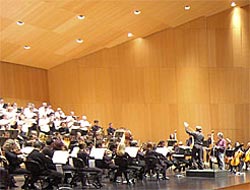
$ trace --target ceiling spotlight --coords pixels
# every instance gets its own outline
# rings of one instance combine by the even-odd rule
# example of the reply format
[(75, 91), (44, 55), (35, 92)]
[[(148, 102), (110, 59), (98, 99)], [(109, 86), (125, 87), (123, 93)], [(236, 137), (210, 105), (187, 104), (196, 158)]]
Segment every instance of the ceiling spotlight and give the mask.
[(183, 8), (186, 10), (190, 10), (192, 8), (188, 5), (187, 5)]
[(75, 42), (79, 43), (83, 43), (83, 39), (79, 38), (75, 40), (77, 41)]
[(83, 15), (79, 15), (76, 17), (80, 20), (86, 19), (85, 18), (85, 16)]
[(31, 47), (27, 45), (26, 45), (23, 47), (25, 50), (29, 50)]
[(233, 7), (237, 6), (237, 5), (233, 0), (231, 3), (231, 7)]
[(19, 20), (19, 21), (16, 22), (16, 24), (20, 26), (24, 25), (24, 22)]
[(134, 36), (130, 31), (128, 34), (128, 37), (133, 37)]
[(134, 14), (137, 15), (138, 15), (142, 12), (139, 10), (134, 10)]

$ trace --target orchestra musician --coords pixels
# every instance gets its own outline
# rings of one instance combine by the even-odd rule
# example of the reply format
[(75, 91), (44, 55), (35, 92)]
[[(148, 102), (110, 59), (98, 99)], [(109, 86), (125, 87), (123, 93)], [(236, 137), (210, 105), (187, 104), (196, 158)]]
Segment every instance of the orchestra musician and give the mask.
[[(95, 172), (97, 174), (95, 178), (97, 182), (96, 186), (100, 187), (104, 186), (101, 183), (102, 174), (102, 170), (96, 167), (89, 167), (90, 154), (90, 150), (86, 145), (85, 143), (81, 143), (83, 144), (79, 144), (79, 148), (80, 148), (79, 152), (77, 154), (77, 158), (78, 158), (82, 159), (86, 167), (83, 169), (87, 172)], [(85, 180), (84, 183), (86, 183), (86, 179), (83, 180)], [(87, 184), (82, 184), (85, 185)]]
[[(8, 166), (7, 167), (9, 174), (29, 174), (29, 172), (25, 169), (21, 168), (20, 164), (24, 162), (24, 157), (20, 151), (20, 148), (16, 141), (12, 139), (8, 139), (4, 144), (3, 147), (3, 151), (4, 155), (8, 162)], [(19, 187), (15, 184), (16, 182), (13, 176), (12, 176), (9, 183), (10, 185), (10, 187)], [(25, 181), (24, 186), (26, 185), (27, 181)]]
[(107, 135), (108, 135), (112, 137), (113, 136), (115, 132), (115, 128), (113, 128), (113, 123), (109, 123), (108, 126), (107, 131)]
[(98, 132), (99, 132), (103, 129), (101, 128), (103, 127), (99, 126), (99, 121), (98, 120), (94, 120), (94, 123), (92, 127), (91, 128), (91, 132), (93, 132), (93, 136), (96, 137)]
[(202, 133), (202, 127), (200, 126), (196, 126), (196, 131), (194, 132), (190, 131), (188, 127), (189, 127), (189, 124), (186, 122), (184, 122), (185, 130), (188, 134), (193, 136), (194, 140), (194, 145), (192, 151), (192, 165), (193, 163), (192, 169), (204, 169), (203, 158), (203, 149), (202, 144), (203, 146), (204, 135)]
[[(150, 158), (152, 158), (156, 160), (157, 162), (155, 166), (158, 168), (160, 168), (160, 171), (163, 177), (161, 178), (164, 180), (169, 180), (169, 177), (166, 176), (166, 171), (172, 164), (173, 163), (169, 161), (165, 156), (160, 153), (156, 152), (152, 143), (150, 141), (147, 145), (147, 149), (145, 153), (145, 159)], [(151, 167), (152, 166), (148, 166), (146, 161), (145, 172), (148, 172), (148, 169), (146, 169)]]
[(225, 170), (225, 157), (226, 143), (227, 145), (225, 138), (224, 140), (223, 134), (222, 132), (218, 132), (217, 134), (218, 140), (216, 143), (215, 150), (216, 148), (216, 156), (218, 163), (218, 168), (221, 170)]
[(244, 164), (243, 159), (244, 151), (242, 150), (243, 144), (241, 144), (237, 141), (238, 142), (235, 142), (233, 154), (233, 158), (231, 160), (229, 164), (230, 164), (231, 168), (233, 173), (238, 174), (239, 174), (243, 171), (242, 170)]
[(207, 135), (207, 141), (206, 139), (207, 144), (206, 145), (206, 150), (205, 148), (206, 152), (206, 162), (209, 162), (210, 160), (210, 156), (212, 153), (212, 146), (214, 142), (214, 137), (213, 139), (214, 134), (213, 130), (212, 133)]
[(245, 166), (246, 170), (249, 170), (250, 164), (250, 142), (248, 142), (247, 145), (246, 149), (244, 151), (244, 160), (246, 167)]
[[(61, 183), (63, 176), (60, 172), (56, 172), (58, 171), (51, 169), (53, 168), (48, 168), (48, 165), (51, 165), (51, 161), (47, 158), (46, 158), (44, 154), (40, 152), (42, 147), (41, 143), (37, 141), (33, 143), (33, 146), (34, 148), (30, 154), (28, 155), (27, 160), (31, 161), (35, 161), (39, 163), (40, 173), (43, 175), (49, 176), (47, 177), (51, 180), (52, 180), (48, 187), (45, 189), (53, 189), (53, 186), (59, 187), (57, 186)], [(34, 186), (34, 184), (30, 184), (33, 186)]]

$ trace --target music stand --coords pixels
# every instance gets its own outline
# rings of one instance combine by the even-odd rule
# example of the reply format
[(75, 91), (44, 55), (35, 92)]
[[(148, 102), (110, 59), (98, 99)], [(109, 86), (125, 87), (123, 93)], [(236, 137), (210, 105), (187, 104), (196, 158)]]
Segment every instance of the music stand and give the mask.
[(72, 157), (77, 158), (77, 154), (78, 154), (80, 148), (77, 146), (75, 146), (72, 151), (70, 155)]
[(157, 147), (155, 151), (158, 153), (159, 153), (166, 157), (169, 151), (166, 147)]
[(234, 155), (234, 150), (228, 149), (227, 151), (226, 149), (225, 155), (228, 157), (233, 157)]
[(201, 146), (206, 147), (208, 148), (209, 146), (209, 141), (208, 140), (204, 140), (203, 143), (204, 144)]
[(102, 160), (105, 152), (106, 150), (106, 148), (96, 148), (94, 146), (91, 150), (90, 155), (90, 157), (93, 157), (95, 159)]
[(66, 151), (56, 150), (58, 151), (55, 151), (53, 155), (52, 160), (54, 164), (66, 164), (68, 160), (69, 156), (69, 153)]
[(129, 154), (131, 156), (129, 157), (135, 158), (139, 149), (139, 147), (126, 147), (125, 150), (125, 152)]
[(0, 137), (3, 137), (3, 135), (5, 131), (6, 130), (0, 130)]
[(73, 126), (80, 126), (80, 123), (79, 122), (75, 122), (74, 121)]
[(172, 139), (168, 139), (167, 142), (168, 142), (167, 146), (173, 146), (176, 142), (177, 144), (177, 140)]
[(123, 131), (116, 131), (114, 135), (116, 139), (117, 138), (121, 138), (120, 139), (123, 137), (124, 133)]
[(72, 135), (76, 136), (77, 134), (78, 131), (79, 133), (79, 129), (71, 129), (70, 135)]
[(0, 147), (2, 147), (7, 139), (3, 137), (0, 137)]

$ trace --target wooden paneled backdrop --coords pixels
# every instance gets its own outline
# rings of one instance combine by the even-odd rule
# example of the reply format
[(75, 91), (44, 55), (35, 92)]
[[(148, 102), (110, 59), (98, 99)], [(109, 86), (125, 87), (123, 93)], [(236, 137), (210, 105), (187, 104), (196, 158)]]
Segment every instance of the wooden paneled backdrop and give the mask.
[(21, 65), (18, 65), (10, 63), (0, 62), (0, 97), (4, 98), (5, 102), (11, 103), (16, 102), (20, 106), (26, 106), (27, 103), (30, 102), (34, 103), (36, 106), (40, 106), (42, 101), (49, 101), (48, 84), (48, 78), (47, 71), (43, 69), (39, 69)]
[(187, 138), (183, 125), (183, 121), (188, 121), (192, 126), (199, 125), (203, 126), (205, 135), (213, 129), (216, 132), (221, 131), (234, 141), (239, 140), (245, 142), (250, 141), (250, 38), (249, 25), (250, 5), (243, 8), (236, 8), (208, 17), (203, 17), (175, 28), (168, 29), (142, 39), (137, 39), (109, 49), (105, 49), (80, 59), (73, 60), (69, 62), (51, 69), (48, 71), (50, 100), (53, 106), (62, 106), (67, 112), (74, 110), (78, 115), (86, 114), (90, 120), (99, 119), (103, 127), (107, 127), (108, 122), (113, 122), (115, 127), (125, 127), (131, 129), (134, 136), (142, 141), (167, 139), (170, 133), (177, 129), (179, 139), (183, 141)]
[[(113, 122), (115, 127), (125, 127), (131, 130), (136, 139), (143, 141), (157, 141), (161, 139), (167, 139), (170, 133), (177, 129), (179, 139), (183, 141), (187, 138), (183, 125), (183, 121), (188, 121), (192, 126), (199, 125), (203, 126), (205, 135), (212, 130), (224, 132), (225, 136), (245, 143), (250, 140), (250, 25), (250, 5), (243, 8), (238, 7), (209, 17), (203, 17), (175, 28), (171, 28), (142, 39), (137, 39), (109, 49), (105, 49), (85, 57), (71, 61), (48, 70), (48, 91), (46, 85), (47, 81), (45, 70), (33, 69), (22, 66), (11, 66), (1, 63), (0, 96), (38, 101), (49, 99), (53, 107), (61, 106), (68, 114), (72, 109), (78, 115), (86, 115), (91, 122), (95, 119), (100, 120), (100, 124), (106, 129), (108, 122)], [(19, 74), (20, 70), (28, 74)]]

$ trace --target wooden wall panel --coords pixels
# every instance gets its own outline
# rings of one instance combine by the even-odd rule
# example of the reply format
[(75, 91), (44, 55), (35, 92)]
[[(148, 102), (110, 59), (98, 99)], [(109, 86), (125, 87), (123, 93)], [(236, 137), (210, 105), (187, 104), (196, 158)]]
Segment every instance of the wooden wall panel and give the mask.
[(209, 102), (209, 94), (210, 96), (209, 89), (209, 82), (208, 71), (207, 69), (197, 68), (193, 69), (189, 68), (183, 68), (185, 67), (176, 69), (177, 75), (177, 85), (178, 99), (178, 103), (194, 103), (198, 104), (207, 103)]
[(249, 90), (250, 81), (249, 80), (249, 74), (248, 69), (244, 69), (238, 68), (230, 69), (218, 68), (216, 69), (212, 69), (209, 71), (210, 79), (210, 91), (211, 103), (231, 103), (248, 104), (250, 103)]
[(139, 38), (109, 49), (104, 49), (80, 59), (74, 60), (49, 70), (49, 82), (50, 98), (53, 105), (59, 105), (68, 111), (74, 108), (78, 115), (83, 114), (87, 115), (90, 121), (97, 119), (101, 120), (101, 125), (106, 128), (108, 122), (113, 122), (116, 127), (125, 127), (130, 129), (136, 138), (142, 141), (158, 141), (166, 138), (176, 129), (178, 133), (178, 138), (184, 142), (187, 137), (183, 125), (183, 121), (188, 121), (193, 128), (197, 125), (202, 125), (205, 134), (210, 133), (212, 129), (216, 132), (221, 131), (233, 141), (239, 140), (245, 143), (250, 140), (250, 133), (249, 129), (250, 121), (250, 71), (249, 54), (250, 50), (249, 5), (243, 8), (232, 9), (209, 17), (203, 17), (177, 27), (158, 32), (145, 38)]
[(6, 102), (11, 102), (9, 103), (17, 102), (21, 106), (25, 106), (29, 102), (35, 103), (39, 107), (42, 101), (49, 101), (48, 82), (47, 71), (43, 69), (38, 69), (30, 67), (3, 62), (0, 62), (0, 97), (4, 98)]

